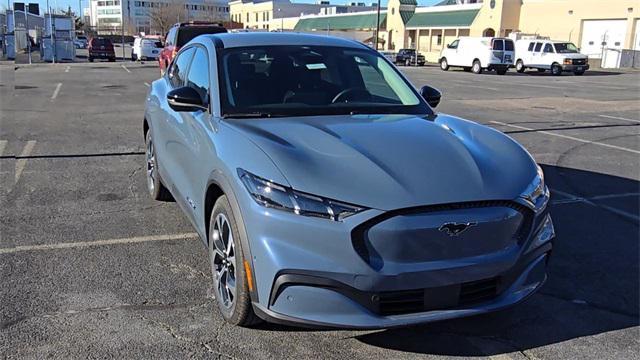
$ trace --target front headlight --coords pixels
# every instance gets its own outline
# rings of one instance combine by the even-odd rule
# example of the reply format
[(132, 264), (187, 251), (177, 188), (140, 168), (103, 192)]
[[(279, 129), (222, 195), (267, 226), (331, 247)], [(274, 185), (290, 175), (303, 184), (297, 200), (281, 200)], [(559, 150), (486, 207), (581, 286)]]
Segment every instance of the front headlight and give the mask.
[(537, 174), (535, 178), (520, 196), (524, 200), (533, 208), (537, 211), (538, 210), (544, 207), (549, 197), (549, 191), (545, 184), (544, 178), (544, 174), (540, 166), (537, 166)]
[(277, 184), (252, 174), (242, 169), (238, 169), (238, 175), (249, 193), (256, 202), (262, 206), (274, 208), (295, 213), (299, 215), (324, 218), (336, 221), (341, 221), (348, 217), (364, 210), (365, 208), (348, 204), (333, 200), (313, 195), (302, 193), (285, 186)]
[(566, 65), (571, 65), (572, 63), (572, 59), (568, 58), (565, 58), (563, 62)]

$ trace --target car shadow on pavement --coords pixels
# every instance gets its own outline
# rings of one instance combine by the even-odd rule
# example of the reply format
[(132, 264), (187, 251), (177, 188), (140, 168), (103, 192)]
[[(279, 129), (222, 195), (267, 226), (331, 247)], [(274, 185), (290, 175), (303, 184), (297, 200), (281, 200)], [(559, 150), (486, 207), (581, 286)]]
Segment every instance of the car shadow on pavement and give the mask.
[[(551, 212), (554, 219), (557, 237), (550, 263), (549, 278), (544, 287), (527, 301), (504, 311), (469, 318), (446, 321), (407, 328), (391, 329), (359, 335), (356, 339), (371, 346), (423, 354), (459, 356), (484, 356), (516, 352), (627, 328), (638, 326), (639, 277), (638, 213), (640, 185), (639, 181), (593, 172), (554, 166), (543, 166), (547, 183), (553, 191)], [(621, 345), (635, 343), (635, 330), (604, 335), (618, 337), (615, 341)], [(623, 210), (626, 217), (612, 212), (610, 208)], [(612, 194), (628, 194), (622, 197), (605, 196)]]

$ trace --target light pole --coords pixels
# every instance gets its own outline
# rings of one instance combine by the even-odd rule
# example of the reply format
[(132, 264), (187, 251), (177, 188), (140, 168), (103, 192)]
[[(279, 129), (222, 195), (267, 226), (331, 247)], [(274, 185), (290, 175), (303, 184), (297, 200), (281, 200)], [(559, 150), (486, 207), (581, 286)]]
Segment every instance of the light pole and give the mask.
[[(32, 64), (31, 49), (31, 42), (29, 38), (29, 32), (28, 17), (28, 13), (26, 9), (30, 8), (29, 7), (29, 3), (25, 3), (24, 6), (25, 6), (25, 10), (23, 11), (25, 16), (25, 26), (27, 46), (29, 64)], [(15, 40), (15, 36), (14, 34), (14, 38)], [(15, 8), (14, 11), (15, 13)], [(14, 26), (15, 28), (15, 23)], [(15, 30), (14, 33), (15, 35)]]
[(378, 50), (378, 42), (380, 27), (380, 10), (381, 4), (380, 6), (381, 0), (377, 0), (377, 8), (376, 27), (376, 32), (374, 40), (375, 42), (374, 46), (375, 50)]
[(284, 19), (281, 12), (282, 12), (281, 8), (278, 8), (277, 10), (279, 15), (281, 19), (281, 26), (280, 31), (283, 32), (284, 30)]

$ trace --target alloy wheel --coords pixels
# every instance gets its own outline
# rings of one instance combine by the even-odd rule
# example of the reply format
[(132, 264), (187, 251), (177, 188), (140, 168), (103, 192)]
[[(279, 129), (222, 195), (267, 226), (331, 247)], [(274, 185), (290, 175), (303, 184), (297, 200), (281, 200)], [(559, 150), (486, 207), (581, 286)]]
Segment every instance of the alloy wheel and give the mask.
[(147, 175), (147, 183), (149, 192), (153, 195), (155, 188), (156, 168), (156, 160), (154, 146), (153, 142), (150, 135), (148, 135), (146, 150)]
[(215, 276), (214, 280), (219, 303), (223, 306), (228, 309), (233, 307), (236, 297), (236, 268), (235, 245), (230, 224), (226, 216), (222, 212), (216, 216), (212, 235), (213, 247), (211, 262)]

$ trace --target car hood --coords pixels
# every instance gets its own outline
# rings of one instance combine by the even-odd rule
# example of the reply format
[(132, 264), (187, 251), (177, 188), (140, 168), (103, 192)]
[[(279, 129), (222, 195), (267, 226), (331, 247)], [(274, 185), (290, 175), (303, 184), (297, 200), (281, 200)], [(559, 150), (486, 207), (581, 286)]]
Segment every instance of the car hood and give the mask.
[(587, 58), (587, 56), (583, 54), (579, 53), (560, 53), (558, 54), (566, 58), (573, 59), (583, 59)]
[[(292, 187), (297, 190), (367, 207), (385, 210), (427, 205), (472, 201), (515, 199), (536, 176), (535, 162), (522, 147), (500, 132), (478, 124), (446, 115), (435, 115), (428, 118), (403, 115), (353, 115), (349, 116), (329, 116), (231, 120), (226, 123), (244, 133), (268, 155)], [(255, 174), (269, 179), (268, 174)]]

